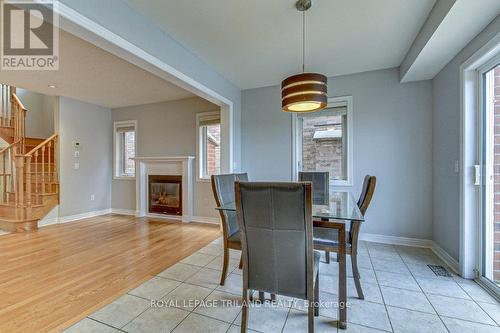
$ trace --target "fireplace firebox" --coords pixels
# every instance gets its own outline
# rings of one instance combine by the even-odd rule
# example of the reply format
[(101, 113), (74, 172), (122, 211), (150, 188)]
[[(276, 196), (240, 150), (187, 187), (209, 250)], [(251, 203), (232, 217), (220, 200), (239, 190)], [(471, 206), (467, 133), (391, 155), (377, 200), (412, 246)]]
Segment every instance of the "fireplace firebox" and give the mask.
[(148, 183), (149, 213), (156, 213), (182, 216), (182, 176), (160, 175), (148, 175)]

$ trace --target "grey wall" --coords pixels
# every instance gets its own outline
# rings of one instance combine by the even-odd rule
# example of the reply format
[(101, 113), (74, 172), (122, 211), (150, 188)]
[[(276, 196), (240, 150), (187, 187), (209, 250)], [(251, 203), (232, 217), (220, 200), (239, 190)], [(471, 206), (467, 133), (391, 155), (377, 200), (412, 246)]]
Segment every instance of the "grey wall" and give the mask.
[(459, 174), (454, 172), (454, 162), (460, 158), (460, 65), (468, 59), (475, 52), (484, 45), (500, 31), (500, 15), (477, 36), (451, 61), (441, 71), (433, 80), (433, 119), (432, 123), (433, 141), (433, 196), (434, 200), (433, 211), (433, 233), (434, 241), (454, 258), (458, 260), (459, 254), (459, 214), (460, 208), (459, 187), (460, 183)]
[[(59, 215), (63, 217), (111, 208), (112, 143), (112, 129), (111, 110), (106, 108), (64, 97), (59, 97), (58, 114), (59, 121), (56, 127), (59, 131), (60, 137), (60, 153), (59, 157), (60, 169), (60, 208)], [(73, 155), (74, 150), (72, 144), (73, 140), (80, 142), (80, 156), (78, 160), (80, 167), (77, 171), (73, 169), (75, 159)], [(95, 194), (95, 201), (90, 200), (91, 194)]]
[(54, 97), (38, 93), (28, 90), (18, 88), (16, 92), (17, 95), (27, 110), (26, 119), (26, 133), (28, 137), (41, 138), (47, 138), (54, 134)]
[(228, 99), (234, 103), (233, 126), (234, 144), (233, 142), (234, 159), (239, 169), (241, 158), (240, 150), (241, 142), (241, 90), (221, 75), (209, 65), (170, 36), (140, 14), (129, 7), (123, 0), (88, 0), (84, 1), (78, 0), (62, 0), (61, 3), (68, 6), (97, 23), (139, 47), (146, 52), (154, 56)]
[[(348, 189), (358, 196), (364, 175), (368, 173), (377, 176), (377, 189), (371, 206), (367, 213), (367, 221), (362, 228), (362, 232), (415, 238), (432, 239), (432, 87), (430, 81), (399, 84), (399, 73), (397, 69), (390, 69), (329, 78), (329, 97), (353, 95), (354, 186)], [(280, 105), (280, 86), (275, 86), (242, 91), (242, 169), (248, 172), (251, 180), (291, 180), (292, 119), (290, 114), (282, 113)]]
[[(181, 100), (122, 108), (113, 109), (112, 114), (113, 121), (126, 120), (138, 120), (137, 156), (196, 156), (196, 113), (219, 110), (219, 107), (201, 98), (191, 98)], [(215, 204), (211, 190), (210, 182), (197, 182), (193, 174), (194, 194), (194, 216), (217, 217), (218, 215), (214, 208)], [(119, 209), (135, 210), (136, 206), (135, 197), (135, 180), (112, 180), (112, 208)], [(197, 160), (195, 159), (194, 171), (196, 167)]]

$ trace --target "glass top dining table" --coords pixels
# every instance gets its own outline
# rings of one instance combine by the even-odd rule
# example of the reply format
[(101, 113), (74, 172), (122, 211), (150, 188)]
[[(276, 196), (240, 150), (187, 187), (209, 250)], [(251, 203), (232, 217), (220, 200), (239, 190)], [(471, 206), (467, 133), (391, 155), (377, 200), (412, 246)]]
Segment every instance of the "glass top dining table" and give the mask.
[[(328, 197), (322, 202), (313, 202), (312, 208), (313, 218), (324, 220), (356, 221), (363, 222), (364, 218), (358, 207), (357, 203), (350, 192), (335, 191), (329, 193)], [(235, 203), (231, 202), (216, 208), (217, 210), (230, 211), (236, 211)]]

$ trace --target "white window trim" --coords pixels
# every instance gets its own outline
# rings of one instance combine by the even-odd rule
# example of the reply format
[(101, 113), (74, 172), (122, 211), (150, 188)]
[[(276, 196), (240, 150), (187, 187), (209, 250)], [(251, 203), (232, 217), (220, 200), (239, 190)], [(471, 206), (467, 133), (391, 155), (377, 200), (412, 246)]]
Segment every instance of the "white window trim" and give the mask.
[(137, 176), (117, 176), (117, 172), (119, 169), (119, 165), (120, 161), (117, 158), (117, 153), (120, 149), (119, 144), (116, 139), (117, 128), (122, 127), (129, 126), (133, 126), (135, 130), (135, 155), (138, 156), (137, 144), (138, 132), (137, 120), (128, 120), (124, 121), (115, 121), (113, 124), (113, 180), (135, 180)]
[(201, 148), (202, 144), (201, 140), (203, 139), (200, 135), (200, 119), (207, 116), (212, 116), (219, 115), (221, 118), (221, 142), (220, 144), (221, 148), (220, 152), (221, 154), (220, 158), (221, 170), (222, 173), (223, 168), (222, 164), (224, 159), (223, 156), (224, 151), (222, 142), (223, 136), (222, 112), (216, 111), (210, 112), (204, 112), (196, 114), (196, 160), (195, 158), (196, 164), (196, 178), (197, 182), (211, 182), (211, 177), (206, 178), (201, 176), (202, 166), (201, 168), (202, 159), (201, 152), (202, 154)]
[[(346, 143), (347, 147), (347, 180), (330, 180), (330, 186), (345, 187), (353, 187), (353, 111), (353, 96), (341, 96), (339, 97), (332, 97), (328, 98), (327, 108), (338, 107), (346, 107), (347, 111), (347, 139)], [(298, 173), (298, 154), (297, 150), (299, 146), (297, 140), (297, 114), (293, 112), (292, 117), (292, 181), (297, 181)]]

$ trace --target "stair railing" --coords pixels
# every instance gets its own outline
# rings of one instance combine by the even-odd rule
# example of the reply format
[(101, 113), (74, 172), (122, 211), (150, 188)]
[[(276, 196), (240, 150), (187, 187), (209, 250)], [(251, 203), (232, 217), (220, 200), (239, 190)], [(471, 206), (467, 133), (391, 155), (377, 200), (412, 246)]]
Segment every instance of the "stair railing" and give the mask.
[[(16, 195), (17, 191), (16, 187), (17, 183), (15, 175), (16, 175), (15, 156), (18, 155), (21, 150), (22, 140), (17, 140), (17, 141), (4, 148), (0, 150), (0, 177), (1, 185), (0, 190), (1, 196), (1, 202), (5, 204), (9, 203), (13, 201), (16, 202)], [(12, 195), (14, 198), (11, 198)]]
[(56, 193), (55, 185), (57, 187), (58, 175), (56, 155), (58, 140), (58, 134), (54, 134), (43, 142), (24, 155), (19, 156), (18, 166), (24, 168), (23, 177), (17, 181), (21, 184), (26, 184), (26, 187), (21, 187), (20, 198), (21, 202), (24, 202), (26, 207), (30, 208), (34, 205), (42, 204), (43, 199), (42, 196), (47, 193)]

